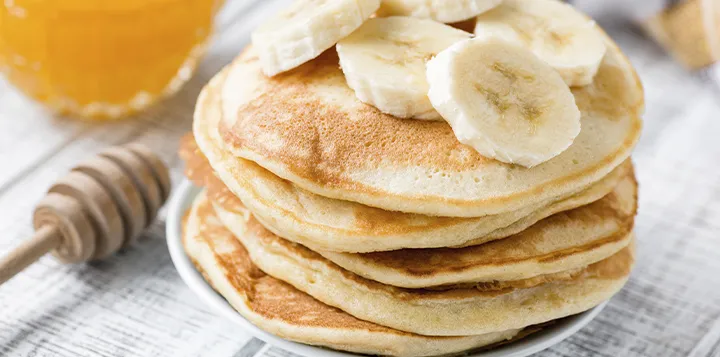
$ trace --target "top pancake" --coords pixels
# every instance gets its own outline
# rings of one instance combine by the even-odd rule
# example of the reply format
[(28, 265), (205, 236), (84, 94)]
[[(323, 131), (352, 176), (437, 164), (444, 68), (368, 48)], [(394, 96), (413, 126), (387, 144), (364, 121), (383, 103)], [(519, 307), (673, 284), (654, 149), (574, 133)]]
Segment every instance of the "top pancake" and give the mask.
[[(267, 228), (283, 237), (317, 250), (345, 252), (368, 252), (412, 248), (442, 247), (480, 244), (517, 233), (543, 218), (558, 212), (571, 209), (599, 199), (610, 192), (631, 167), (629, 162), (621, 165), (604, 177), (583, 190), (568, 197), (558, 197), (553, 201), (527, 206), (518, 210), (478, 217), (441, 217), (384, 210), (354, 202), (329, 198), (312, 193), (282, 179), (251, 161), (236, 157), (221, 145), (217, 128), (220, 117), (218, 88), (222, 87), (228, 71), (224, 70), (213, 79), (200, 95), (193, 130), (197, 143), (190, 136), (183, 139), (180, 149), (180, 155), (186, 163), (188, 177), (199, 185), (207, 187), (214, 201), (232, 201), (236, 195)], [(219, 192), (225, 192), (225, 197), (219, 197)]]
[(348, 86), (339, 67), (336, 53), (332, 50), (294, 70), (272, 78), (262, 75), (255, 50), (249, 47), (232, 64), (222, 92), (223, 121), (219, 124), (224, 144), (235, 155), (255, 162), (276, 175), (318, 195), (361, 203), (389, 210), (440, 216), (473, 217), (510, 211), (578, 191), (603, 177), (628, 157), (639, 136), (641, 124), (639, 117), (643, 109), (643, 90), (633, 68), (614, 43), (607, 37), (608, 50), (593, 84), (572, 90), (582, 114), (581, 132), (569, 149), (547, 162), (529, 169), (484, 158), (471, 148), (459, 143), (447, 123), (400, 119), (383, 114), (373, 107), (360, 102)]

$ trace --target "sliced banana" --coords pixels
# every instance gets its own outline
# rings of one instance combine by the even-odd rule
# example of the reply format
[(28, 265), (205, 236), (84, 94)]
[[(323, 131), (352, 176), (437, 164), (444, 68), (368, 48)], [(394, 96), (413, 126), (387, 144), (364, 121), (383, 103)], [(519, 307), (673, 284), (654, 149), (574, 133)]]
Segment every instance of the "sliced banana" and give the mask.
[(348, 84), (355, 92), (357, 97), (363, 102), (374, 106), (383, 112), (397, 117), (433, 120), (441, 119), (440, 115), (435, 111), (427, 97), (428, 88), (425, 65), (428, 60), (441, 51), (454, 43), (469, 38), (471, 34), (431, 20), (403, 17), (371, 18), (356, 31), (338, 43), (337, 48), (340, 64)]
[(541, 59), (557, 70), (565, 82), (572, 87), (591, 84), (606, 51), (606, 47), (601, 34), (594, 21), (577, 11), (571, 6), (556, 0), (506, 0), (496, 8), (477, 16), (475, 34), (479, 37), (499, 37), (525, 46)]
[(380, 8), (378, 12), (379, 16), (407, 16), (432, 19), (440, 22), (449, 23), (463, 21), (474, 17), (497, 6), (503, 0), (382, 0)]
[(260, 60), (264, 73), (270, 77), (296, 67), (316, 57), (362, 25), (379, 7), (380, 0), (296, 0), (286, 9), (270, 19), (256, 29), (252, 34), (253, 45), (258, 51)]
[(531, 167), (553, 158), (569, 147), (580, 130), (580, 112), (569, 88), (557, 72), (523, 47), (495, 38), (473, 38), (453, 45), (441, 52), (427, 64), (427, 77), (430, 88), (428, 95), (432, 104), (451, 126), (459, 141), (476, 149), (481, 155), (505, 162)]

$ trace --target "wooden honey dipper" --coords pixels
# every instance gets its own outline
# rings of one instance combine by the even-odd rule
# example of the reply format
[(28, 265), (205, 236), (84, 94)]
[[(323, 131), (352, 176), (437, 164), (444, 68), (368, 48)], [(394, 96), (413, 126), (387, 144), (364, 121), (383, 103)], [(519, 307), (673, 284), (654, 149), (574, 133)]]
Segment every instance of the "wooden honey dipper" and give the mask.
[(49, 252), (63, 263), (78, 263), (102, 259), (131, 244), (154, 219), (158, 211), (169, 196), (171, 187), (168, 169), (162, 161), (149, 149), (139, 144), (132, 143), (122, 146), (109, 148), (93, 158), (81, 163), (50, 187), (48, 193), (35, 208), (33, 219), (35, 234), (0, 261), (0, 284), (5, 282)]

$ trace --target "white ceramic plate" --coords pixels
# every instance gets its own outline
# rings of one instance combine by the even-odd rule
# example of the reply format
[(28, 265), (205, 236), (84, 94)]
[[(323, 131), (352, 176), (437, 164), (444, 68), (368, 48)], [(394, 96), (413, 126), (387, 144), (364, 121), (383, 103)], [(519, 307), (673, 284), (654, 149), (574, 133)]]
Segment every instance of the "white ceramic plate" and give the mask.
[[(230, 306), (223, 297), (216, 293), (197, 270), (186, 255), (181, 243), (181, 223), (183, 214), (191, 206), (193, 199), (201, 190), (185, 180), (175, 191), (168, 210), (166, 232), (168, 248), (173, 262), (181, 277), (190, 288), (194, 292), (220, 315), (233, 321), (251, 334), (268, 343), (280, 347), (297, 354), (310, 357), (340, 357), (359, 356), (355, 354), (326, 349), (289, 341), (271, 334), (257, 327), (243, 317)], [(561, 320), (557, 323), (525, 338), (489, 351), (477, 352), (466, 357), (524, 357), (540, 351), (558, 343), (576, 332), (598, 315), (605, 305), (604, 303), (588, 311)]]

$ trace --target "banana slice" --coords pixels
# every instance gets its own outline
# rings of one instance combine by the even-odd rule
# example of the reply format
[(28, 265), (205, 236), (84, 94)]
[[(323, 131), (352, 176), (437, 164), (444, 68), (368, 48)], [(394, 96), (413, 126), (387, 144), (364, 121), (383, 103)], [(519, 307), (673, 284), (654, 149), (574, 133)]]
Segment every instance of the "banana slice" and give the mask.
[(378, 12), (378, 16), (407, 16), (432, 19), (440, 22), (449, 23), (463, 21), (474, 17), (497, 6), (503, 0), (396, 0), (382, 0), (380, 8)]
[(459, 141), (476, 149), (481, 155), (505, 162), (531, 167), (555, 157), (569, 147), (580, 130), (580, 112), (569, 88), (557, 72), (523, 47), (495, 38), (475, 38), (460, 42), (441, 52), (427, 64), (427, 77), (430, 87), (428, 95), (433, 105), (451, 126)]
[(297, 0), (287, 8), (257, 28), (252, 34), (253, 45), (258, 51), (260, 60), (264, 73), (270, 77), (296, 67), (316, 57), (362, 25), (379, 7), (380, 0)]
[(525, 46), (541, 59), (557, 70), (569, 86), (581, 86), (591, 84), (606, 51), (606, 47), (599, 30), (593, 21), (570, 6), (556, 0), (506, 0), (497, 7), (477, 17), (475, 33), (478, 37), (499, 37)]
[(469, 38), (471, 34), (434, 21), (407, 17), (371, 18), (356, 31), (338, 43), (337, 48), (340, 64), (348, 84), (355, 92), (357, 97), (363, 102), (374, 106), (383, 112), (397, 117), (433, 120), (441, 119), (440, 115), (435, 111), (427, 97), (428, 88), (425, 65), (427, 61), (439, 52), (456, 42)]

